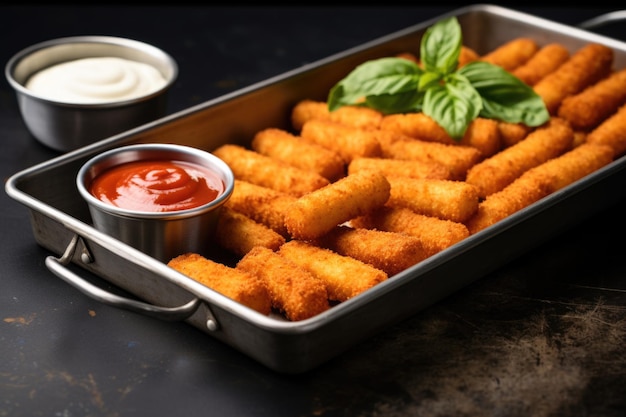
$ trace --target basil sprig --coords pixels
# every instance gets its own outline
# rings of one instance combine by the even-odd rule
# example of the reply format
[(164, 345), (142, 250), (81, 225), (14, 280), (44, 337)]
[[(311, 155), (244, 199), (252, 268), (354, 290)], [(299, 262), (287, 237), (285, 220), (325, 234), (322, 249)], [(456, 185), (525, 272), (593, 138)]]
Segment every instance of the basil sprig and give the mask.
[(500, 67), (483, 61), (475, 61), (458, 68), (462, 42), (461, 28), (456, 17), (450, 17), (439, 21), (427, 29), (420, 43), (420, 57), (423, 67), (411, 61), (401, 58), (389, 57), (368, 61), (358, 66), (331, 89), (327, 102), (330, 112), (348, 104), (374, 108), (386, 114), (414, 112), (422, 112), (436, 121), (455, 140), (461, 139), (471, 121), (478, 117), (497, 119), (513, 123), (520, 123), (534, 127), (544, 124), (550, 117), (544, 102), (531, 87)]

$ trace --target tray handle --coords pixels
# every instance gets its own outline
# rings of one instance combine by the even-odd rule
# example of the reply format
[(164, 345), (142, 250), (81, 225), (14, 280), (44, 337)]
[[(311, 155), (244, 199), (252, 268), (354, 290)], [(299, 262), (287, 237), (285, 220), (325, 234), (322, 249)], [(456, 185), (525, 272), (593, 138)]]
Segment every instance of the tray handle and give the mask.
[(599, 15), (595, 17), (582, 22), (578, 24), (579, 28), (590, 30), (607, 24), (612, 23), (617, 21), (626, 20), (626, 10), (618, 10)]
[(111, 293), (87, 281), (65, 267), (71, 260), (75, 251), (79, 239), (79, 235), (74, 235), (70, 243), (62, 256), (58, 258), (51, 255), (46, 257), (45, 262), (46, 267), (53, 273), (68, 283), (88, 296), (104, 304), (139, 313), (167, 321), (182, 321), (193, 315), (200, 305), (200, 301), (197, 297), (185, 304), (178, 307), (161, 307), (127, 298)]

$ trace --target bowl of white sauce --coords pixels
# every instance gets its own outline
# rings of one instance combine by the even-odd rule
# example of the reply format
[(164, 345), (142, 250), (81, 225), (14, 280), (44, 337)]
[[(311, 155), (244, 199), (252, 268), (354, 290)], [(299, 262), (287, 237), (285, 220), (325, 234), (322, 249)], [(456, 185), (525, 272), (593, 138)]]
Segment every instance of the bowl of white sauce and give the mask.
[(13, 56), (5, 66), (5, 76), (16, 93), (19, 108), (26, 126), (30, 133), (43, 144), (58, 151), (70, 151), (123, 132), (163, 117), (167, 111), (167, 94), (178, 75), (178, 65), (171, 56), (157, 47), (138, 41), (124, 38), (105, 36), (77, 36), (55, 39), (36, 44), (24, 49)]

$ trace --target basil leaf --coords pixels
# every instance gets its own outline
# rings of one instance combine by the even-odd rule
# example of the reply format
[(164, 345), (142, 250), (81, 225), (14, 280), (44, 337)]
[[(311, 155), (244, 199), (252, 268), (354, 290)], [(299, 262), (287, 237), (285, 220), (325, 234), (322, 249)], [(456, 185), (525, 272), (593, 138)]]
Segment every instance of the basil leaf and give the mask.
[(482, 108), (482, 101), (478, 93), (469, 82), (468, 80), (461, 76), (453, 75), (447, 78), (445, 84), (431, 87), (425, 94), (423, 108), (424, 113), (434, 119), (455, 140), (460, 140), (464, 135), (469, 125), (478, 115)]
[(400, 58), (382, 58), (376, 60), (368, 61), (358, 66), (336, 85), (331, 90), (327, 101), (329, 110), (333, 111), (342, 106), (355, 104), (366, 97), (390, 94), (400, 94), (411, 91), (417, 91), (420, 76), (424, 72), (416, 63)]
[(439, 21), (427, 29), (421, 41), (420, 50), (420, 59), (426, 71), (439, 72), (444, 75), (452, 73), (457, 69), (462, 43), (462, 34), (460, 25), (455, 17), (451, 17)]
[(513, 123), (523, 123), (529, 126), (538, 126), (544, 124), (550, 117), (544, 102), (534, 91), (531, 87), (500, 67), (486, 62), (473, 62), (461, 68), (457, 73), (466, 77), (479, 93), (483, 101), (483, 108), (480, 115), (487, 118), (498, 119)]
[(424, 94), (416, 90), (393, 95), (388, 94), (373, 96), (368, 96), (365, 101), (365, 105), (369, 107), (374, 108), (386, 114), (398, 113), (417, 112), (421, 111), (423, 102)]

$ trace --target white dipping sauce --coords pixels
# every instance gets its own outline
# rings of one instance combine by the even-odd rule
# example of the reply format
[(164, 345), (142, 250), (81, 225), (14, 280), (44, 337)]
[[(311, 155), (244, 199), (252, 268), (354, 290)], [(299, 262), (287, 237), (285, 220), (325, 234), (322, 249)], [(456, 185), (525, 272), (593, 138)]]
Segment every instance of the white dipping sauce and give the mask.
[(94, 57), (65, 62), (42, 70), (32, 76), (27, 82), (25, 87), (42, 97), (57, 101), (81, 104), (101, 103), (133, 99), (153, 92), (163, 87), (167, 82), (158, 70), (150, 65), (126, 59), (114, 57)]

